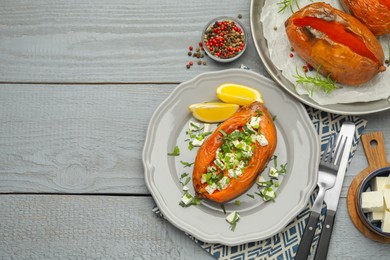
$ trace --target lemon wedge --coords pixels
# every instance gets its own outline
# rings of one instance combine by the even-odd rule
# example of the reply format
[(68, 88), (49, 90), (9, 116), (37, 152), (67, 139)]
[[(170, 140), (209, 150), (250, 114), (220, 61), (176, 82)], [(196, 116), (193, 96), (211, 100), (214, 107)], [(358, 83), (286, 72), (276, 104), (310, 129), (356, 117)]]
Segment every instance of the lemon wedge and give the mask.
[(238, 110), (239, 106), (238, 104), (233, 104), (218, 102), (211, 102), (207, 103), (201, 103), (193, 104), (188, 107), (192, 113), (193, 117), (200, 121), (208, 123), (212, 123), (223, 122), (231, 116)]
[(256, 101), (258, 101), (262, 103), (264, 103), (261, 93), (256, 89), (255, 89), (242, 85), (230, 83), (226, 83), (221, 85), (216, 89), (216, 91), (217, 97), (222, 101), (224, 102), (236, 104), (241, 105), (241, 106), (248, 105)]

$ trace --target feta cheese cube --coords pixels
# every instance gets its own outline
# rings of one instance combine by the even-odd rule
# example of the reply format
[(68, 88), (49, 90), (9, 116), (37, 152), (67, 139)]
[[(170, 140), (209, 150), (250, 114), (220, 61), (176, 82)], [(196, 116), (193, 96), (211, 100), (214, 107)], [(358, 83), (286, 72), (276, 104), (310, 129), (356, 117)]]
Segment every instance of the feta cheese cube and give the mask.
[(265, 189), (264, 188), (262, 195), (263, 193), (263, 197), (264, 201), (267, 201), (272, 200), (276, 198), (276, 192), (273, 190), (269, 188)]
[(250, 124), (253, 128), (258, 129), (261, 121), (261, 119), (258, 115), (257, 117), (252, 117), (250, 123)]
[(266, 146), (268, 145), (268, 141), (264, 135), (262, 134), (258, 135), (256, 135), (255, 138), (258, 143), (262, 146)]
[(230, 179), (226, 176), (225, 176), (220, 180), (218, 181), (219, 185), (216, 186), (218, 186), (218, 190), (222, 190), (227, 188), (228, 184), (230, 183)]
[(192, 140), (192, 145), (198, 147), (202, 145), (205, 139), (199, 140), (196, 138)]
[(208, 193), (211, 194), (217, 189), (217, 187), (216, 183), (211, 184), (213, 185), (207, 185), (205, 188)]
[(205, 133), (210, 131), (211, 125), (212, 124), (209, 124), (205, 123), (204, 125), (203, 132)]
[(206, 183), (206, 174), (202, 174), (201, 181), (202, 184)]
[(187, 206), (188, 205), (192, 202), (193, 198), (189, 193), (186, 193), (182, 196), (181, 201), (182, 203)]
[(390, 211), (390, 189), (387, 189), (383, 191), (383, 195), (385, 204), (384, 207), (385, 205), (385, 209)]
[(258, 177), (256, 181), (256, 183), (260, 185), (265, 182), (267, 182), (265, 178), (261, 175), (259, 176)]
[(373, 181), (372, 180), (371, 189), (374, 191), (383, 191), (385, 188), (386, 183), (387, 185), (388, 177), (375, 177)]
[(363, 192), (361, 195), (361, 205), (364, 212), (366, 212), (383, 211), (384, 205), (383, 192), (381, 191), (372, 191), (368, 192)]
[(382, 211), (378, 212), (372, 212), (368, 213), (368, 219), (370, 222), (381, 221), (383, 220), (384, 212)]
[(385, 210), (384, 215), (381, 228), (383, 232), (387, 232), (390, 233), (390, 212)]
[(226, 221), (231, 224), (237, 222), (240, 217), (238, 213), (235, 211), (231, 212), (226, 218)]
[(278, 173), (276, 168), (275, 170), (275, 168), (271, 166), (269, 170), (269, 176), (273, 178), (278, 178), (279, 174)]

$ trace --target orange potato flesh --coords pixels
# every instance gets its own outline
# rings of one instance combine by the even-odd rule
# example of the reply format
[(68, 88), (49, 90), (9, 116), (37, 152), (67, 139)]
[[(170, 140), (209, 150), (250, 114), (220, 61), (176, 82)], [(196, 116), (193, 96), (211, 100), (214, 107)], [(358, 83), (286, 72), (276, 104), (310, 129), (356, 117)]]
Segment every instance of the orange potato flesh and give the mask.
[[(301, 58), (311, 65), (313, 68), (318, 69), (322, 75), (326, 76), (330, 75), (332, 79), (339, 83), (352, 86), (358, 86), (368, 81), (380, 72), (387, 69), (383, 66), (384, 60), (384, 54), (380, 44), (370, 30), (354, 17), (338, 10), (327, 4), (319, 2), (310, 4), (296, 12), (285, 22), (286, 32), (291, 45)], [(332, 34), (333, 29), (338, 32)]]
[[(277, 139), (276, 129), (272, 117), (265, 106), (259, 102), (255, 102), (247, 106), (241, 108), (231, 117), (217, 127), (217, 128), (202, 145), (199, 150), (196, 157), (192, 178), (195, 190), (198, 197), (208, 199), (219, 203), (223, 203), (233, 199), (240, 195), (252, 186), (260, 172), (262, 172), (275, 151)], [(205, 189), (207, 183), (201, 184), (202, 174), (206, 173), (208, 167), (212, 164), (215, 159), (217, 150), (223, 143), (223, 134), (219, 131), (221, 130), (228, 134), (232, 133), (234, 130), (241, 129), (248, 121), (253, 116), (257, 115), (258, 111), (262, 111), (260, 126), (261, 132), (268, 141), (268, 145), (262, 146), (256, 141), (253, 155), (250, 160), (248, 166), (244, 170), (242, 175), (237, 178), (231, 178), (227, 188), (222, 190), (216, 190), (210, 195)], [(227, 170), (223, 173), (227, 177)]]

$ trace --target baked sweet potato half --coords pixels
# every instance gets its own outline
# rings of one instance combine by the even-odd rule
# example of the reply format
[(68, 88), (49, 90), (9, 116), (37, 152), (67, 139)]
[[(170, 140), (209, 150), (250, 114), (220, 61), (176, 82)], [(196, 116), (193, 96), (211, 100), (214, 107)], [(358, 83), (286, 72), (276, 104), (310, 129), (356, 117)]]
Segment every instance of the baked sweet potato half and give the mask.
[(218, 126), (217, 128), (202, 145), (198, 151), (195, 162), (192, 178), (195, 191), (198, 197), (208, 199), (220, 203), (226, 202), (235, 198), (250, 188), (256, 180), (257, 176), (262, 172), (274, 153), (277, 142), (277, 135), (275, 126), (272, 117), (266, 107), (261, 102), (255, 102), (247, 106), (242, 107), (231, 117)]
[(358, 20), (352, 16), (334, 8), (326, 3), (319, 2), (310, 4), (296, 12), (286, 20), (285, 25), (287, 36), (291, 45), (301, 58), (311, 65), (314, 69), (319, 69), (320, 73), (325, 76), (329, 76), (339, 83), (353, 86), (357, 86), (368, 81), (380, 72), (385, 71), (384, 62), (384, 54), (380, 44), (371, 31)]
[(341, 5), (342, 5), (344, 10), (350, 13), (354, 16), (364, 24), (377, 36), (386, 34), (390, 34), (390, 0), (340, 0)]

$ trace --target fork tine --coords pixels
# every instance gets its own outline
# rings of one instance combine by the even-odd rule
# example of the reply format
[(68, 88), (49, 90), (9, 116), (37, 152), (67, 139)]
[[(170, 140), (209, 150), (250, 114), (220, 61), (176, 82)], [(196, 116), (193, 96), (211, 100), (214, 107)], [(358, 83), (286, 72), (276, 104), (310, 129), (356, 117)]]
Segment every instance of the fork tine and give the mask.
[(330, 155), (329, 149), (332, 150), (332, 147), (331, 146), (333, 142), (332, 143), (333, 139), (333, 134), (329, 139), (326, 147), (322, 156), (321, 161), (322, 162), (326, 162), (328, 157), (331, 158), (329, 157)]
[[(340, 165), (342, 156), (341, 156), (343, 153), (345, 149), (346, 144), (348, 137), (345, 137), (345, 139), (342, 146), (341, 151), (337, 154), (339, 154), (338, 158), (335, 164), (337, 166), (339, 166)], [(342, 140), (341, 138), (344, 136), (341, 136), (340, 139), (339, 148), (338, 146), (337, 150), (340, 150), (339, 149), (341, 145), (341, 140)], [(338, 151), (336, 151), (336, 152), (337, 153)]]

